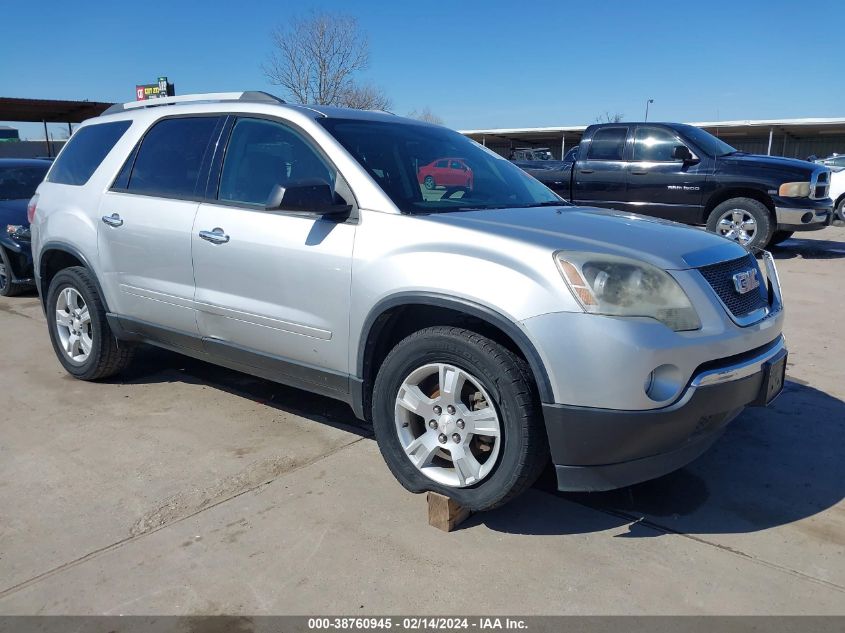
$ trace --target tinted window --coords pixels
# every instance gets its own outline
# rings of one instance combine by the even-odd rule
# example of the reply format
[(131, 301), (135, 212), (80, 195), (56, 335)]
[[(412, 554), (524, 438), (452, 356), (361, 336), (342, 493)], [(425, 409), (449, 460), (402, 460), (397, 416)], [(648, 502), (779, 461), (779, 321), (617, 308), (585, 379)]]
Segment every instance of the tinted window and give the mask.
[[(565, 205), (560, 198), (509, 161), (460, 134), (445, 128), (398, 120), (394, 122), (324, 118), (318, 120), (350, 153), (370, 175), (401, 211), (408, 213), (427, 213), (513, 207), (533, 207), (543, 205)], [(459, 157), (467, 172), (466, 182), (459, 186), (431, 185), (427, 168), (433, 161), (449, 163), (444, 157)]]
[(594, 134), (589, 148), (588, 159), (599, 160), (623, 160), (625, 142), (627, 134), (627, 128), (623, 127), (598, 129)]
[(675, 135), (666, 130), (661, 128), (645, 127), (639, 127), (636, 133), (633, 154), (633, 160), (638, 161), (661, 161), (663, 162), (675, 160), (672, 155), (675, 147), (682, 144)]
[(272, 121), (244, 118), (237, 121), (232, 131), (222, 171), (218, 199), (223, 200), (265, 205), (275, 185), (284, 186), (293, 181), (318, 179), (334, 184), (334, 173), (300, 135), (284, 125)]
[(30, 199), (34, 194), (36, 189), (43, 179), (49, 165), (45, 164), (44, 166), (22, 166), (0, 167), (0, 200), (7, 200)]
[(683, 124), (675, 124), (676, 129), (685, 137), (707, 154), (713, 156), (725, 156), (736, 152), (737, 150), (728, 144), (702, 129), (696, 127)]
[(130, 192), (179, 197), (190, 197), (194, 195), (204, 155), (218, 120), (218, 117), (186, 117), (163, 120), (154, 125), (146, 134), (137, 153), (127, 187)]
[(73, 185), (84, 185), (88, 180), (120, 138), (130, 126), (131, 121), (118, 121), (109, 123), (95, 124), (80, 128), (73, 134), (67, 144), (58, 157), (49, 173), (47, 180), (55, 183)]

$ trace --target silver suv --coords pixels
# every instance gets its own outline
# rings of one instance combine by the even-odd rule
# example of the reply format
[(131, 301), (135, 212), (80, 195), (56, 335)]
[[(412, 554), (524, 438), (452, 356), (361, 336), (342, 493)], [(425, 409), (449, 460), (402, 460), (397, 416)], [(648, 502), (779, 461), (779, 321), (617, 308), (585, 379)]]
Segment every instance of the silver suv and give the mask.
[[(772, 258), (764, 253), (762, 267), (742, 246), (713, 234), (668, 222), (615, 211), (573, 207), (509, 162), (454, 131), (384, 113), (286, 104), (264, 93), (223, 93), (119, 105), (77, 128), (30, 204), (36, 277), (56, 355), (69, 374), (84, 380), (102, 379), (125, 368), (137, 343), (148, 343), (347, 402), (359, 418), (371, 420), (384, 459), (400, 483), (411, 491), (437, 490), (471, 509), (488, 509), (506, 502), (532, 484), (551, 456), (561, 490), (605, 490), (653, 478), (683, 466), (706, 450), (745, 406), (767, 404), (782, 390), (786, 361), (780, 288)], [(442, 157), (460, 158), (462, 180), (426, 188), (426, 172)]]

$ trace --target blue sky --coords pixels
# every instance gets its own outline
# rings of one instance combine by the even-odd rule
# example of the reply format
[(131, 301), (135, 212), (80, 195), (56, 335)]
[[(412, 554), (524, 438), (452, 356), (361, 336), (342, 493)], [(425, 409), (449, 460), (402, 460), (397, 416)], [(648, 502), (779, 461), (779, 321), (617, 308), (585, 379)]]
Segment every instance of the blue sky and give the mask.
[[(269, 85), (259, 66), (271, 49), (269, 34), (272, 26), (311, 8), (353, 14), (371, 41), (371, 66), (362, 78), (381, 86), (393, 100), (393, 110), (400, 115), (427, 106), (453, 128), (524, 127), (591, 123), (605, 111), (623, 113), (627, 119), (642, 119), (646, 98), (655, 99), (648, 118), (680, 121), (845, 116), (845, 76), (838, 44), (845, 18), (845, 1), (835, 0), (808, 2), (717, 0), (700, 2), (668, 1), (468, 1), (388, 2), (241, 0), (237, 2), (137, 0), (106, 3), (39, 1), (4, 3), (0, 58), (0, 96), (128, 101), (134, 99), (134, 84), (152, 82), (163, 73), (176, 83), (177, 93), (256, 89), (279, 93), (279, 88)], [(26, 137), (44, 136), (37, 125), (19, 125)]]

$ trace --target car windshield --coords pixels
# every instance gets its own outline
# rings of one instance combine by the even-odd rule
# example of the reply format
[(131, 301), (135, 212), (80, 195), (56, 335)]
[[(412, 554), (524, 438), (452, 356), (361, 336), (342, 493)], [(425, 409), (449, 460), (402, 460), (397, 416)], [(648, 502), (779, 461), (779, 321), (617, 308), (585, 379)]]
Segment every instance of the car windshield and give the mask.
[(351, 154), (367, 171), (403, 213), (436, 213), (466, 210), (541, 206), (566, 204), (557, 195), (507, 160), (457, 132), (441, 127), (409, 123), (326, 118), (319, 121)]
[(678, 125), (678, 131), (690, 140), (706, 153), (712, 156), (723, 156), (738, 152), (738, 150), (702, 129), (693, 126), (685, 125)]
[(34, 194), (36, 189), (43, 179), (49, 166), (16, 166), (6, 167), (0, 166), (0, 200), (30, 199)]

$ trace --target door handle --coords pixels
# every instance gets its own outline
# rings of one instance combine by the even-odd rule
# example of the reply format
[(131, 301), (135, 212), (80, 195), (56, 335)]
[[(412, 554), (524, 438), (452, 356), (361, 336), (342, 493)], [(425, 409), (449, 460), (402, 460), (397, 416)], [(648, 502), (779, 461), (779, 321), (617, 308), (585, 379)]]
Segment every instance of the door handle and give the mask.
[(118, 227), (122, 226), (124, 222), (117, 213), (114, 213), (110, 216), (103, 216), (102, 221), (106, 224), (113, 227)]
[(581, 174), (590, 174), (594, 172), (594, 170), (590, 169), (582, 169), (580, 170), (579, 170)]
[(632, 170), (629, 172), (633, 175), (646, 175), (648, 172), (644, 170)]
[(229, 235), (225, 234), (222, 228), (217, 227), (210, 231), (200, 231), (199, 236), (200, 238), (215, 244), (222, 244), (227, 243), (230, 239)]

